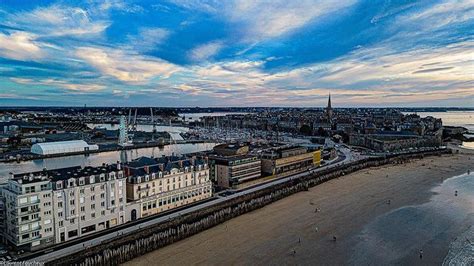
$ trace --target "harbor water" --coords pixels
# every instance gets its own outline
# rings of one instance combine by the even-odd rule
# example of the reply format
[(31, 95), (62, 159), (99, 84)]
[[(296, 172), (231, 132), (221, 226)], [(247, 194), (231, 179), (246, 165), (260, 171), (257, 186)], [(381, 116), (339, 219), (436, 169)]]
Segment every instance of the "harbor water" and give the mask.
[(159, 157), (163, 155), (176, 155), (210, 150), (217, 144), (211, 143), (199, 143), (197, 144), (177, 144), (167, 145), (163, 147), (156, 147), (135, 149), (119, 151), (114, 151), (90, 154), (88, 155), (78, 155), (58, 157), (35, 160), (28, 161), (4, 163), (0, 163), (0, 183), (4, 183), (9, 177), (11, 173), (18, 174), (39, 171), (45, 168), (48, 169), (53, 169), (76, 166), (99, 166), (105, 163), (109, 164), (118, 162), (126, 162), (142, 156), (148, 156)]

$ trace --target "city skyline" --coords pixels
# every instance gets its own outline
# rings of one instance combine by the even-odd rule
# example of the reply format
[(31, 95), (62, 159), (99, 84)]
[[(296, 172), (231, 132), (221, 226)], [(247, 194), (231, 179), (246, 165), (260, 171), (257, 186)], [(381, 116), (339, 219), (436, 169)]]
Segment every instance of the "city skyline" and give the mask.
[(474, 103), (474, 40), (474, 4), (470, 1), (373, 1), (346, 0), (342, 1), (272, 1), (271, 5), (263, 1), (214, 1), (170, 0), (157, 3), (150, 1), (38, 1), (34, 4), (27, 2), (3, 1), (0, 8), (0, 105), (123, 106), (266, 106), (325, 107), (330, 92), (335, 107), (391, 106), (410, 107), (432, 106), (449, 107), (472, 107)]

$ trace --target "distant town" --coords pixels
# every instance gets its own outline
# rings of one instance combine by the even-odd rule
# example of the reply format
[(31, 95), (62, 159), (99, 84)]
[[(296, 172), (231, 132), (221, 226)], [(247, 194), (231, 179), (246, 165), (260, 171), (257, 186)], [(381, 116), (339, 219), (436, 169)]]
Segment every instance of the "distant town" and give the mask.
[(9, 260), (36, 259), (45, 263), (71, 255), (86, 245), (95, 247), (94, 236), (110, 239), (129, 231), (145, 222), (158, 224), (173, 217), (220, 206), (239, 197), (249, 197), (258, 191), (280, 186), (284, 182), (292, 182), (338, 171), (343, 174), (345, 167), (407, 155), (437, 152), (473, 152), (463, 147), (463, 142), (473, 141), (472, 133), (466, 127), (444, 126), (441, 119), (431, 116), (422, 117), (415, 112), (424, 111), (447, 111), (430, 108), (423, 109), (391, 108), (333, 108), (330, 94), (325, 108), (97, 108), (93, 107), (47, 108), (3, 108), (0, 114), (0, 159), (4, 165), (34, 160), (42, 160), (148, 148), (207, 143), (212, 149), (156, 156), (145, 156), (89, 166), (79, 164), (49, 169), (45, 168), (32, 171), (13, 171), (1, 176), (1, 224), (3, 241)]

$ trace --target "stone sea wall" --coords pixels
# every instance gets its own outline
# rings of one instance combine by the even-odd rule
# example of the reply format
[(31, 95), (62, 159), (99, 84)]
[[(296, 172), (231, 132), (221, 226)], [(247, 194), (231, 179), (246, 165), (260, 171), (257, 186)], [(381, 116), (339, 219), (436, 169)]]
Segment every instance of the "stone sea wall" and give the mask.
[(375, 167), (388, 164), (401, 164), (413, 159), (418, 159), (428, 156), (435, 156), (451, 152), (447, 150), (438, 150), (440, 151), (422, 152), (378, 158), (371, 158), (345, 165), (326, 169), (300, 178), (296, 178), (280, 184), (229, 200), (211, 207), (181, 216), (150, 227), (146, 227), (132, 233), (120, 236), (95, 247), (86, 249), (79, 253), (61, 258), (47, 263), (47, 265), (79, 265), (83, 266), (94, 265), (117, 265), (180, 240), (198, 233), (242, 214), (258, 209), (278, 200), (298, 192), (307, 190), (312, 187), (329, 180), (369, 167)]

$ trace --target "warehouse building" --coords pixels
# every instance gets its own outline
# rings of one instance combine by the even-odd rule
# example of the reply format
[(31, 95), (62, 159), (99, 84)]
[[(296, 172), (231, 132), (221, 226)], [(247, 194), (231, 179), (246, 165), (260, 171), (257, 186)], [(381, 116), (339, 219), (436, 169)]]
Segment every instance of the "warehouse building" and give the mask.
[(73, 140), (71, 141), (67, 141), (49, 142), (39, 143), (32, 145), (31, 149), (31, 153), (42, 155), (51, 155), (60, 154), (75, 153), (93, 151), (99, 150), (97, 145), (90, 145), (83, 140)]

